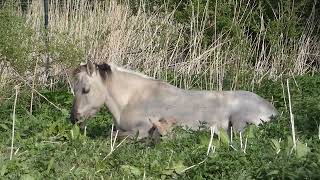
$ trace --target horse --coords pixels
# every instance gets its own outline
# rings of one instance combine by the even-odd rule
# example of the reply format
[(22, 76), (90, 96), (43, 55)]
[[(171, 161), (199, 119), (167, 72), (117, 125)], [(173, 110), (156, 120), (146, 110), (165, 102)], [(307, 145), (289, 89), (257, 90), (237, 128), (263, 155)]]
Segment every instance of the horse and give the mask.
[(249, 124), (259, 125), (272, 119), (278, 115), (277, 111), (271, 103), (256, 94), (252, 92), (240, 90), (236, 91), (218, 91), (196, 90), (188, 90), (176, 87), (166, 82), (152, 78), (140, 73), (125, 69), (111, 63), (103, 63), (97, 64), (87, 60), (87, 64), (82, 64), (75, 69), (73, 73), (74, 97), (70, 118), (72, 123), (78, 123), (83, 126), (85, 120), (95, 115), (102, 106), (106, 106), (112, 115), (114, 124), (120, 135), (132, 137), (138, 135), (139, 139), (150, 136), (150, 129), (154, 128), (154, 123), (150, 119), (157, 120), (174, 118), (177, 126), (194, 130), (198, 130), (200, 126), (211, 127), (217, 132), (220, 129), (230, 130), (231, 126), (235, 131), (242, 131)]

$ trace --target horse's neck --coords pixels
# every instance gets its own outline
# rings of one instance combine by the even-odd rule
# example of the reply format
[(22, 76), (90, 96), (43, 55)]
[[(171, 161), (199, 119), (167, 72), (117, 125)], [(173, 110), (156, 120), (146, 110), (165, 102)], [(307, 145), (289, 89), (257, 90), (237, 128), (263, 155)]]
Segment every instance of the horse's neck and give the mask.
[(107, 106), (109, 110), (112, 114), (117, 123), (117, 125), (120, 121), (120, 117), (121, 109), (120, 105), (116, 102), (109, 91), (107, 93), (105, 105)]
[(109, 104), (109, 106), (117, 106), (118, 111), (120, 111), (119, 114), (129, 102), (132, 97), (138, 95), (135, 93), (139, 93), (148, 83), (152, 82), (146, 78), (139, 75), (133, 73), (116, 70), (113, 70), (112, 72), (111, 79), (110, 77), (108, 84), (107, 82), (107, 87), (110, 95), (111, 101), (114, 101)]

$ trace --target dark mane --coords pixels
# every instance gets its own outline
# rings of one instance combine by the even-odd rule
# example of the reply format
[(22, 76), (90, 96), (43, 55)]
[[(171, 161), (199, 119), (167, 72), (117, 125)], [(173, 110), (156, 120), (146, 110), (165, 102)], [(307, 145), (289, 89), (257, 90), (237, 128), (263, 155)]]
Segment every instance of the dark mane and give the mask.
[(102, 78), (104, 81), (107, 77), (108, 74), (109, 76), (112, 72), (110, 65), (109, 65), (106, 63), (101, 63), (103, 64), (98, 64), (96, 65), (101, 77), (102, 77)]
[[(96, 70), (98, 70), (100, 75), (104, 81), (107, 77), (108, 74), (109, 76), (112, 72), (110, 65), (107, 64), (107, 63), (104, 63), (100, 64), (95, 64)], [(76, 68), (72, 73), (73, 77), (74, 77), (78, 74), (83, 71), (86, 71), (87, 69), (87, 65), (85, 64), (86, 65), (81, 65)]]

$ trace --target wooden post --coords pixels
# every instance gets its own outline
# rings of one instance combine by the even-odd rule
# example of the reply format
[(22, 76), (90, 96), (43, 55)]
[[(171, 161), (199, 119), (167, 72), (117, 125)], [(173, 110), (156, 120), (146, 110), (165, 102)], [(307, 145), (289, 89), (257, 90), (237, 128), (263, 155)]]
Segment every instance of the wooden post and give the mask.
[(48, 30), (48, 22), (49, 24), (48, 19), (48, 0), (44, 0), (44, 21), (45, 31), (45, 35), (44, 39), (45, 38), (46, 54), (45, 71), (45, 76), (47, 81), (48, 79), (50, 68), (49, 51), (48, 53), (49, 46), (48, 41), (49, 43)]

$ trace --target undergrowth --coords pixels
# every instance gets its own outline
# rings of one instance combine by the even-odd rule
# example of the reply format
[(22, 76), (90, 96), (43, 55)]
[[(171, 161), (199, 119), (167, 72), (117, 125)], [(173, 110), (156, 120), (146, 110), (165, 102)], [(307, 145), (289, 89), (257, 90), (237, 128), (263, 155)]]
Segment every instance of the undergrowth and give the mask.
[[(0, 159), (0, 179), (147, 179), (320, 179), (320, 95), (319, 52), (318, 2), (309, 0), (298, 2), (287, 0), (280, 3), (276, 1), (212, 1), (202, 0), (180, 1), (172, 0), (165, 2), (156, 0), (148, 1), (75, 1), (49, 1), (49, 24), (46, 38), (43, 23), (43, 3), (39, 1), (28, 1), (25, 8), (20, 9), (20, 3), (25, 1), (7, 0), (11, 5), (0, 2)], [(233, 140), (229, 142), (225, 132), (215, 136), (213, 141), (214, 149), (206, 156), (211, 133), (206, 129), (197, 131), (184, 130), (176, 127), (173, 137), (163, 137), (159, 143), (126, 140), (110, 155), (112, 116), (105, 108), (90, 120), (86, 132), (81, 131), (69, 122), (69, 112), (72, 102), (72, 95), (69, 91), (71, 68), (90, 57), (96, 62), (112, 62), (130, 69), (138, 70), (148, 75), (185, 89), (224, 90), (247, 90), (252, 91), (273, 102), (280, 114), (275, 120), (258, 128), (251, 126), (246, 129), (241, 138), (239, 133), (233, 134)], [(296, 130), (297, 148), (293, 149), (286, 80), (289, 76), (293, 112)], [(20, 85), (17, 107), (13, 149), (11, 146), (14, 87)], [(29, 89), (33, 87), (59, 107), (53, 106), (36, 92)], [(13, 150), (13, 159), (10, 160), (10, 151)], [(43, 42), (45, 38), (49, 39), (48, 45)], [(45, 76), (48, 69), (50, 77)], [(34, 105), (30, 106), (32, 96)], [(50, 67), (45, 67), (48, 60)]]
[[(103, 108), (95, 117), (89, 120), (86, 135), (76, 126), (71, 125), (67, 111), (71, 108), (72, 96), (64, 87), (54, 91), (45, 90), (41, 91), (49, 100), (58, 105), (63, 111), (58, 110), (43, 99), (37, 97), (32, 115), (27, 113), (29, 109), (28, 92), (21, 91), (19, 95), (15, 133), (13, 159), (9, 161), (11, 137), (11, 127), (12, 99), (6, 100), (1, 107), (0, 140), (0, 179), (54, 179), (58, 178), (65, 179), (77, 179), (81, 178), (88, 179), (140, 179), (144, 178), (149, 179), (315, 179), (320, 178), (320, 141), (318, 135), (319, 120), (320, 116), (319, 97), (320, 76), (300, 76), (290, 83), (293, 111), (296, 122), (297, 136), (297, 151), (292, 150), (293, 144), (288, 111), (284, 99), (288, 95), (283, 93), (281, 82), (265, 81), (253, 91), (273, 102), (281, 115), (273, 121), (265, 124), (258, 128), (250, 125), (242, 135), (242, 149), (240, 141), (239, 133), (235, 133), (232, 142), (228, 142), (226, 134), (214, 135), (213, 143), (215, 150), (206, 156), (210, 135), (208, 130), (193, 131), (176, 128), (172, 137), (165, 137), (157, 144), (127, 140), (113, 152), (110, 156), (106, 157), (110, 150), (110, 137), (112, 122), (112, 116)], [(247, 138), (246, 148), (244, 153), (245, 138)], [(189, 169), (185, 169), (194, 165)]]

